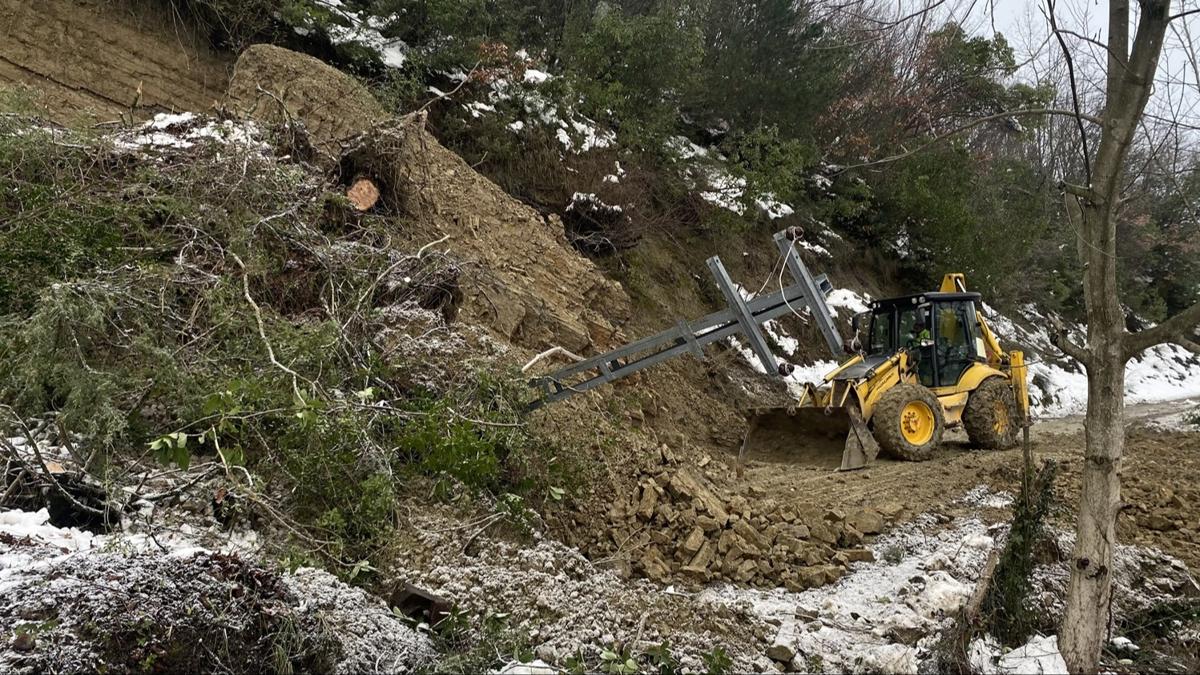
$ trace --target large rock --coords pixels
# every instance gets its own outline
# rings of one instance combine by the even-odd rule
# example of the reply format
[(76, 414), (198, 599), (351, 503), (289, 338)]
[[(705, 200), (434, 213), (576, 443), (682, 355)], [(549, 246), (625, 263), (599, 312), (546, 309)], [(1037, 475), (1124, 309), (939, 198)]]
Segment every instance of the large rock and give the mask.
[(769, 548), (769, 543), (765, 540), (758, 530), (745, 520), (738, 520), (733, 525), (733, 531), (748, 543), (754, 546), (760, 550), (765, 550)]
[(698, 500), (710, 516), (722, 527), (728, 522), (729, 517), (722, 500), (698, 479), (691, 470), (684, 468), (676, 472), (670, 481), (669, 488), (675, 495), (686, 500)]
[(691, 556), (696, 554), (706, 542), (704, 531), (698, 527), (692, 530), (681, 546), (681, 550), (687, 555)]
[(312, 143), (332, 161), (340, 157), (342, 143), (389, 117), (381, 105), (359, 81), (316, 58), (271, 45), (259, 44), (247, 48), (238, 59), (228, 88), (226, 104), (241, 115), (272, 123), (300, 120), (304, 123)]
[(665, 581), (670, 575), (670, 569), (660, 552), (656, 547), (650, 547), (640, 560), (641, 567), (648, 578), (657, 581)]
[(653, 517), (658, 503), (659, 495), (659, 490), (655, 484), (651, 483), (643, 486), (640, 500), (637, 509), (637, 516), (643, 520), (649, 520)]
[(878, 534), (882, 532), (885, 524), (883, 515), (875, 510), (867, 509), (863, 509), (851, 515), (847, 522), (862, 534)]

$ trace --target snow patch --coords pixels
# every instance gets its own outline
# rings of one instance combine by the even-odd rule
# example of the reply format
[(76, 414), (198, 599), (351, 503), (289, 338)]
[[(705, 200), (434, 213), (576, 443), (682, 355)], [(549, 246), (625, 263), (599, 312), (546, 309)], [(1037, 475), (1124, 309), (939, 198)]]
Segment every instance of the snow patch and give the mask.
[(850, 573), (832, 585), (796, 593), (780, 589), (764, 590), (739, 588), (729, 585), (715, 586), (701, 593), (700, 599), (737, 608), (747, 607), (765, 620), (779, 626), (774, 642), (786, 645), (796, 653), (819, 659), (825, 671), (916, 673), (930, 656), (940, 632), (951, 625), (953, 614), (967, 602), (994, 542), (987, 526), (976, 518), (962, 519), (947, 529), (939, 529), (933, 517), (923, 517), (906, 527), (880, 537), (871, 547), (879, 562), (852, 564)]
[(1065, 675), (1069, 672), (1059, 649), (1056, 636), (1035, 636), (1024, 645), (1009, 652), (1000, 658), (997, 672), (1027, 675), (1037, 674), (1052, 675)]
[(324, 7), (348, 25), (342, 25), (335, 23), (328, 26), (327, 31), (331, 43), (335, 45), (356, 45), (376, 53), (384, 65), (393, 68), (403, 67), (407, 59), (408, 46), (400, 39), (383, 37), (382, 31), (392, 22), (400, 18), (397, 14), (386, 18), (373, 15), (364, 17), (362, 13), (346, 9), (340, 0), (314, 0), (317, 4)]
[(620, 214), (624, 212), (621, 206), (607, 204), (594, 193), (589, 193), (575, 192), (570, 203), (566, 207), (565, 211), (573, 211), (586, 205), (590, 209), (613, 214)]
[(226, 120), (205, 119), (189, 112), (180, 114), (158, 113), (155, 117), (134, 130), (116, 134), (112, 137), (114, 146), (119, 150), (174, 149), (190, 149), (200, 143), (214, 143), (264, 152), (270, 151), (270, 146), (261, 138), (262, 132), (253, 121), (237, 122)]
[(860, 294), (848, 289), (834, 289), (826, 300), (827, 305), (831, 308), (831, 313), (834, 317), (838, 316), (836, 309), (846, 309), (851, 315), (869, 311), (870, 309), (869, 305), (871, 298), (869, 294)]
[(524, 73), (523, 79), (525, 83), (532, 84), (542, 84), (552, 79), (552, 75), (544, 71), (531, 68), (527, 68)]
[[(681, 160), (710, 160), (706, 162), (688, 162), (684, 172), (702, 199), (718, 207), (740, 215), (745, 215), (745, 203), (747, 184), (746, 179), (732, 175), (723, 165), (724, 157), (701, 146), (683, 136), (673, 136), (666, 141), (667, 149)], [(780, 201), (772, 194), (767, 193), (754, 196), (752, 201), (771, 221), (794, 214), (794, 207)]]

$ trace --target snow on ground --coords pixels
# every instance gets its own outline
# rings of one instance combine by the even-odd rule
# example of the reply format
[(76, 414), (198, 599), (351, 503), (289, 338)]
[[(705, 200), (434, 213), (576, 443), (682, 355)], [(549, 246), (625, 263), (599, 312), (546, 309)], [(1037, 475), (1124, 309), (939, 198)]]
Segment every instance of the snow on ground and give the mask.
[[(474, 539), (469, 552), (463, 548), (461, 525), (450, 525), (435, 511), (415, 517), (418, 545), (411, 549), (431, 551), (432, 559), (418, 556), (409, 562), (402, 551), (395, 572), (401, 577), (446, 599), (469, 616), (499, 617), (510, 630), (529, 636), (536, 658), (559, 665), (580, 654), (589, 662), (597, 662), (603, 650), (618, 644), (640, 654), (666, 642), (686, 673), (704, 671), (701, 655), (723, 646), (733, 661), (730, 672), (764, 672), (772, 666), (762, 652), (766, 645), (753, 634), (758, 622), (744, 612), (722, 607), (716, 612), (711, 604), (688, 593), (662, 587), (643, 579), (624, 579), (614, 569), (598, 567), (577, 550), (537, 534), (533, 545), (515, 543), (483, 535)], [(512, 672), (523, 672), (514, 663)]]
[[(1031, 383), (1031, 400), (1035, 414), (1045, 417), (1057, 417), (1084, 413), (1087, 401), (1087, 376), (1080, 365), (1059, 355), (1059, 351), (1051, 342), (1049, 328), (1056, 320), (1043, 314), (1031, 303), (1016, 310), (1023, 321), (1019, 324), (984, 303), (984, 314), (1006, 347), (1024, 349), (1027, 353)], [(1168, 344), (1150, 348), (1126, 364), (1126, 404), (1154, 403), (1200, 397), (1200, 358), (1178, 346)], [(1085, 339), (1082, 325), (1067, 326), (1070, 337), (1079, 344)]]
[[(790, 656), (792, 669), (802, 672), (873, 672), (912, 673), (937, 671), (937, 648), (944, 631), (952, 626), (955, 613), (967, 604), (992, 550), (1003, 544), (1008, 524), (987, 525), (975, 516), (960, 518), (943, 526), (935, 516), (927, 514), (880, 537), (870, 545), (876, 561), (853, 563), (847, 574), (834, 584), (797, 593), (781, 589), (765, 590), (724, 585), (711, 586), (700, 594), (700, 600), (749, 612), (778, 627), (772, 642), (772, 658)], [(1180, 597), (1188, 597), (1200, 591), (1183, 563), (1157, 550), (1121, 545), (1114, 552), (1113, 616), (1118, 620)], [(967, 651), (976, 673), (998, 674), (1067, 673), (1055, 636), (1033, 636), (1026, 644), (1007, 650), (989, 635), (974, 640)], [(1055, 562), (1041, 563), (1034, 571), (1030, 601), (1046, 611), (1049, 625), (1060, 620), (1069, 572), (1066, 553)], [(993, 492), (982, 484), (956, 500), (955, 504), (980, 508), (1005, 508), (1012, 503), (1012, 494)], [(1051, 541), (1062, 551), (1069, 551), (1074, 540), (1069, 532), (1051, 532)], [(1131, 650), (1129, 641), (1118, 637), (1113, 648)]]
[(778, 655), (794, 654), (792, 668), (827, 671), (916, 673), (921, 664), (931, 660), (941, 630), (949, 627), (954, 613), (968, 602), (976, 579), (995, 543), (994, 536), (1003, 526), (989, 527), (975, 517), (958, 521), (946, 528), (939, 528), (932, 516), (922, 516), (912, 523), (881, 537), (871, 547), (877, 561), (853, 564), (850, 572), (835, 584), (798, 593), (781, 589), (761, 590), (724, 585), (710, 588), (700, 596), (716, 604), (745, 607), (779, 628), (774, 640)]
[(1169, 432), (1180, 431), (1200, 431), (1200, 399), (1191, 399), (1178, 401), (1178, 411), (1168, 415), (1149, 420), (1145, 423), (1150, 427)]
[[(6, 635), (28, 634), (33, 639), (0, 641), (0, 670), (7, 672), (66, 672), (126, 670), (128, 656), (104, 641), (128, 638), (134, 649), (145, 649), (147, 654), (172, 653), (171, 649), (189, 649), (211, 631), (254, 644), (260, 632), (268, 634), (279, 626), (288, 626), (296, 638), (336, 644), (337, 659), (332, 673), (401, 672), (428, 665), (434, 657), (432, 642), (393, 614), (383, 602), (341, 582), (325, 571), (303, 568), (284, 576), (241, 559), (181, 545), (165, 552), (152, 545), (130, 551), (125, 540), (51, 525), (45, 509), (35, 512), (0, 510), (0, 631)], [(234, 642), (230, 660), (253, 658), (236, 648), (244, 643)], [(130, 633), (151, 626), (162, 628), (137, 636)], [(180, 644), (165, 644), (177, 631)]]
[(262, 138), (262, 133), (259, 127), (252, 121), (235, 122), (231, 120), (219, 120), (202, 117), (190, 112), (175, 114), (161, 113), (135, 129), (113, 135), (114, 146), (120, 150), (138, 150), (162, 148), (186, 149), (205, 142), (233, 145), (262, 152), (270, 151), (270, 147)]
[(1069, 672), (1058, 646), (1057, 636), (1034, 636), (1025, 644), (1006, 653), (1002, 652), (999, 646), (991, 636), (973, 641), (969, 648), (970, 661), (975, 672), (985, 675), (1065, 675)]
[[(153, 533), (139, 524), (136, 519), (125, 518), (124, 529), (107, 534), (98, 534), (72, 527), (58, 527), (51, 524), (48, 511), (44, 508), (34, 512), (15, 510), (0, 511), (0, 532), (6, 532), (19, 539), (27, 537), (60, 549), (73, 552), (102, 551), (118, 551), (126, 553), (149, 552), (162, 552), (170, 555), (182, 557), (198, 553), (251, 554), (258, 550), (260, 543), (258, 533), (252, 530), (227, 531), (184, 524), (174, 526), (164, 525), (155, 528)], [(146, 504), (139, 516), (149, 521), (152, 506)]]

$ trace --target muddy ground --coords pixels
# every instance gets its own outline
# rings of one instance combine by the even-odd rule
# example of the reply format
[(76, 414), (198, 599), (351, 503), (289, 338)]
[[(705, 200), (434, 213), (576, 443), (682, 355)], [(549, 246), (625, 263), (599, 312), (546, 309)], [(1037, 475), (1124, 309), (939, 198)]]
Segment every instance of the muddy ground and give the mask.
[[(984, 451), (969, 448), (965, 435), (958, 431), (948, 434), (946, 443), (931, 461), (919, 463), (903, 462), (882, 457), (870, 469), (842, 473), (831, 471), (839, 459), (835, 453), (822, 459), (808, 455), (799, 464), (781, 453), (749, 459), (744, 479), (738, 481), (730, 470), (729, 483), (744, 492), (756, 491), (782, 501), (807, 500), (825, 508), (852, 511), (857, 507), (902, 509), (909, 516), (932, 511), (955, 512), (954, 500), (977, 485), (986, 484), (999, 492), (1019, 490), (1023, 449)], [(1200, 569), (1200, 486), (1195, 481), (1200, 472), (1200, 428), (1195, 431), (1163, 429), (1154, 422), (1177, 413), (1186, 404), (1177, 402), (1131, 407), (1125, 460), (1122, 466), (1123, 502), (1117, 529), (1122, 542), (1157, 547), (1185, 562), (1193, 570)], [(1031, 430), (1031, 447), (1036, 462), (1051, 460), (1060, 465), (1055, 494), (1060, 506), (1055, 517), (1059, 525), (1070, 525), (1078, 495), (1084, 443), (1082, 417), (1039, 420)]]

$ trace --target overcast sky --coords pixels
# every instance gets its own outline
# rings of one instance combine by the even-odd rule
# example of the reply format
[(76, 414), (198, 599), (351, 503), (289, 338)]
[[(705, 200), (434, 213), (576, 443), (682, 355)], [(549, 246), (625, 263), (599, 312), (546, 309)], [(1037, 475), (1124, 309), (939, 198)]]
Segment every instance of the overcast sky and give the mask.
[[(1047, 0), (951, 0), (943, 6), (946, 13), (976, 34), (989, 35), (994, 31), (1003, 34), (1014, 49), (1018, 63), (1027, 63), (1018, 77), (1032, 81), (1061, 51), (1057, 41), (1050, 38)], [(1199, 76), (1193, 55), (1200, 51), (1200, 13), (1174, 20), (1169, 30), (1150, 108), (1194, 125), (1200, 125), (1200, 87), (1197, 83)], [(1107, 54), (1101, 45), (1089, 43), (1086, 37), (1103, 43), (1107, 40), (1108, 0), (1055, 0), (1055, 17), (1061, 29), (1079, 34), (1064, 36), (1084, 80), (1090, 72), (1097, 84), (1105, 71)], [(1174, 0), (1171, 4), (1171, 14), (1198, 7), (1200, 0)], [(1131, 40), (1136, 28), (1137, 0), (1131, 0), (1134, 16), (1130, 32)], [(917, 6), (928, 0), (900, 0), (905, 4)]]

